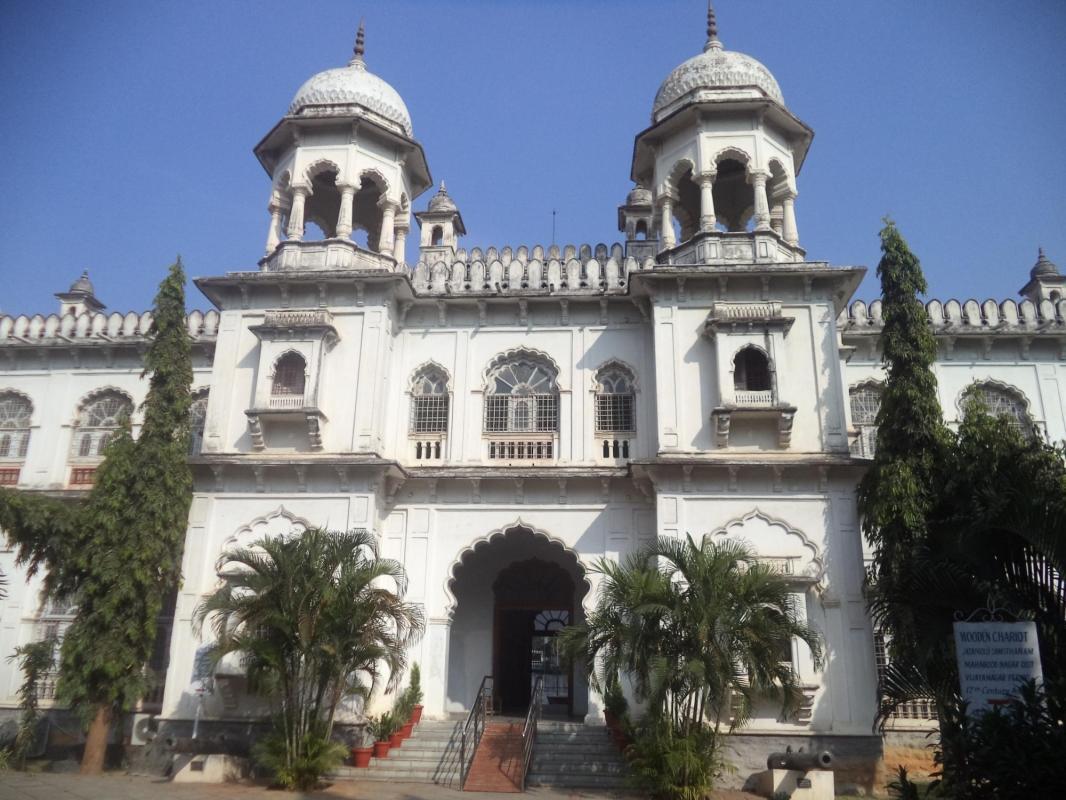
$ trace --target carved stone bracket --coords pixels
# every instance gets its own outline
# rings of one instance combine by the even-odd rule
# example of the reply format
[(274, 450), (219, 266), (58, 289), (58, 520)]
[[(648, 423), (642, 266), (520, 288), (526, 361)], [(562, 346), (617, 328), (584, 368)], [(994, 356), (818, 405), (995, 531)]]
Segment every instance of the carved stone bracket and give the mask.
[(783, 405), (777, 405), (765, 408), (759, 407), (751, 408), (735, 406), (724, 406), (716, 408), (712, 411), (712, 421), (714, 425), (716, 444), (720, 449), (729, 447), (730, 436), (733, 425), (734, 419), (776, 417), (778, 430), (778, 448), (785, 449), (790, 447), (796, 409), (795, 407)]
[(248, 427), (253, 449), (261, 452), (265, 447), (265, 443), (261, 421), (259, 415), (254, 412), (246, 412), (248, 419)]

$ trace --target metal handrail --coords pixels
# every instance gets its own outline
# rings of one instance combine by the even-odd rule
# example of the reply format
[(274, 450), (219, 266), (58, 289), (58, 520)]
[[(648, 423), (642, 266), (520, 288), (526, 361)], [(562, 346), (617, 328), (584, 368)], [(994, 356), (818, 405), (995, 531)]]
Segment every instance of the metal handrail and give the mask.
[(531, 695), (530, 704), (522, 734), (523, 746), (523, 756), (520, 780), (520, 789), (524, 792), (527, 775), (532, 759), (539, 720), (543, 703), (544, 688), (543, 683), (543, 676), (537, 676)]
[[(492, 714), (493, 692), (493, 676), (487, 674), (482, 680), (467, 718), (463, 725), (461, 733), (460, 758), (460, 789), (464, 789), (470, 766), (485, 728), (485, 717)], [(468, 737), (471, 746), (468, 751)], [(471, 734), (471, 725), (473, 729)]]

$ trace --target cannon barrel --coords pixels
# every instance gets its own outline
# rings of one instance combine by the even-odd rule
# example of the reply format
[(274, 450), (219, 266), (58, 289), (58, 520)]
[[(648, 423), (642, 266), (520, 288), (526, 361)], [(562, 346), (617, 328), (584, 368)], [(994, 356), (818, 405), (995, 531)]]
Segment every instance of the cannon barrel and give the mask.
[(767, 759), (767, 769), (774, 769), (795, 770), (804, 772), (816, 769), (828, 769), (833, 761), (833, 757), (828, 751), (814, 752), (805, 752), (801, 750), (797, 752), (780, 752), (771, 754)]

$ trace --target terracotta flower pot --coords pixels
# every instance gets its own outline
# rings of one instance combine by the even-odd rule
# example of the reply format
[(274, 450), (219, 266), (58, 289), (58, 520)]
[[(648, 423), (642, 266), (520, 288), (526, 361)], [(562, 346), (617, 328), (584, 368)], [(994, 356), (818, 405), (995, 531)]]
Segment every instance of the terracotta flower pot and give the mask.
[(390, 735), (389, 740), (389, 744), (391, 748), (400, 748), (402, 745), (403, 737), (401, 732), (397, 732)]
[(412, 710), (411, 721), (416, 725), (420, 722), (423, 710), (423, 705), (415, 705)]
[(413, 731), (414, 724), (411, 720), (402, 726), (400, 732), (401, 738), (405, 740), (411, 736)]
[(391, 746), (389, 741), (378, 741), (373, 744), (373, 756), (376, 758), (383, 758), (387, 757)]
[(607, 728), (612, 731), (617, 725), (618, 719), (612, 711), (606, 710), (605, 709), (604, 713)]
[(374, 747), (358, 747), (351, 750), (353, 765), (358, 768), (367, 768), (374, 753)]

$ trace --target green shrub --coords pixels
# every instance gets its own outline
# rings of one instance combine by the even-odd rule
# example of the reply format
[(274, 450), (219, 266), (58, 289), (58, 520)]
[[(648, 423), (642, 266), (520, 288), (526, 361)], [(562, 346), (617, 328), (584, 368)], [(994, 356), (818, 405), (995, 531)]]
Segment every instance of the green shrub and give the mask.
[(387, 741), (390, 735), (398, 730), (400, 726), (396, 724), (396, 719), (393, 711), (388, 711), (376, 717), (367, 717), (367, 731), (373, 736), (375, 741)]
[(252, 752), (254, 762), (269, 772), (277, 786), (288, 790), (310, 791), (317, 787), (322, 777), (341, 765), (348, 754), (348, 748), (344, 745), (315, 734), (308, 734), (298, 741), (295, 748), (290, 747), (283, 734), (276, 731), (257, 743)]
[(921, 795), (918, 786), (909, 780), (906, 768), (900, 765), (897, 770), (897, 779), (889, 784), (887, 787), (892, 794), (893, 800), (921, 800)]
[(630, 781), (634, 788), (658, 800), (704, 800), (725, 768), (719, 737), (712, 728), (698, 727), (687, 735), (678, 734), (667, 721), (657, 721), (636, 730), (636, 738), (630, 749)]
[(412, 708), (417, 705), (421, 705), (423, 698), (423, 691), (421, 687), (420, 674), (420, 667), (417, 662), (411, 665), (409, 684), (407, 691), (410, 697)]
[(605, 710), (614, 715), (617, 719), (622, 720), (628, 712), (628, 703), (618, 680), (614, 680), (608, 685), (604, 694), (604, 700)]
[(940, 787), (946, 796), (959, 800), (1011, 800), (1015, 798), (1048, 798), (1062, 795), (1063, 755), (1066, 751), (1066, 710), (1059, 701), (1063, 694), (1052, 687), (1050, 691), (1030, 681), (1020, 688), (1018, 696), (1004, 706), (994, 708), (978, 716), (967, 716), (964, 707), (950, 709), (941, 723), (941, 740), (935, 757), (942, 770)]

